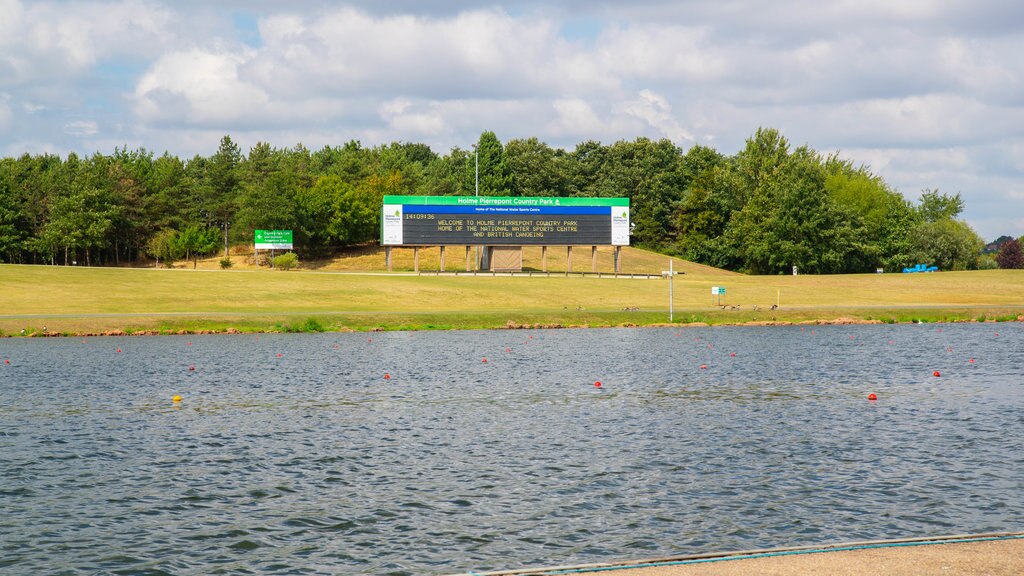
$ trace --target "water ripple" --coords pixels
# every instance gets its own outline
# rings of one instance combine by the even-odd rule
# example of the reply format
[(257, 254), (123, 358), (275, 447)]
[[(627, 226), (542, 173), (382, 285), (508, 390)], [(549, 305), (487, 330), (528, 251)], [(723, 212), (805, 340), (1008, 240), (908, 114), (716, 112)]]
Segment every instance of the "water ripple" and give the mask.
[(420, 333), (350, 334), (73, 340), (4, 340), (2, 354), (17, 361), (16, 370), (0, 370), (0, 466), (3, 472), (0, 569), (14, 573), (111, 574), (425, 574), (851, 540), (1020, 529), (1024, 513), (1024, 375), (1019, 359), (1024, 333), (1020, 325), (1000, 326), (998, 339), (986, 325), (759, 328)]

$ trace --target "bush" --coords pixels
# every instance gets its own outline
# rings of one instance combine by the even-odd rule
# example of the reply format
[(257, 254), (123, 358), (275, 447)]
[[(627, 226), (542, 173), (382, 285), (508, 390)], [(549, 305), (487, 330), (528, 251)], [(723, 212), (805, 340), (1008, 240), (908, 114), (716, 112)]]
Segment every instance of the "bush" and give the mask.
[(1005, 269), (1024, 269), (1024, 253), (1019, 240), (1012, 239), (1003, 243), (996, 257), (999, 267)]
[(308, 318), (305, 322), (301, 327), (300, 331), (305, 332), (325, 332), (325, 327), (317, 319), (313, 318)]
[(231, 259), (227, 257), (223, 258), (219, 261), (219, 262), (221, 269), (228, 269), (232, 267), (233, 263)]
[(298, 256), (293, 252), (287, 252), (287, 253), (277, 256), (272, 259), (272, 265), (276, 268), (287, 271), (297, 266), (298, 264)]

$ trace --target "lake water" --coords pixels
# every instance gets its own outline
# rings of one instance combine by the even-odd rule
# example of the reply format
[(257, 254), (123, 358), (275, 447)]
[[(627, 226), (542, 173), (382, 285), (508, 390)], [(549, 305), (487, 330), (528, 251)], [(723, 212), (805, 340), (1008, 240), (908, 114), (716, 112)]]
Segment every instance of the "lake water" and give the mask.
[(933, 325), (387, 333), (0, 340), (0, 405), (0, 572), (14, 574), (432, 574), (844, 541), (1024, 529), (1024, 324)]

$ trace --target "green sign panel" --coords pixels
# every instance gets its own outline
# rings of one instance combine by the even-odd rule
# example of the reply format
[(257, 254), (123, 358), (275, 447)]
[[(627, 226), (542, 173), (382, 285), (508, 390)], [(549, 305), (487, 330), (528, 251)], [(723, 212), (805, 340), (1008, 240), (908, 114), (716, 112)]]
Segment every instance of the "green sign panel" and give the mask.
[(544, 197), (443, 196), (409, 196), (385, 195), (383, 204), (388, 205), (481, 206), (528, 206), (551, 207), (564, 206), (568, 207), (589, 206), (613, 206), (630, 207), (629, 198)]
[(255, 230), (255, 249), (293, 249), (293, 230)]

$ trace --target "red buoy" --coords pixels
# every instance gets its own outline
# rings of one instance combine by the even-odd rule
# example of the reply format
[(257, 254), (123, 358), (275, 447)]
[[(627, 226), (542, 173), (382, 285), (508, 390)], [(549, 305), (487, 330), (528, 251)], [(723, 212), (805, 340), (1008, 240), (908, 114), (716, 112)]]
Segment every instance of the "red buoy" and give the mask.
[(975, 363), (975, 359), (974, 358), (970, 358), (969, 361), (969, 363)]
[(940, 377), (941, 375), (940, 371), (937, 370), (933, 372), (933, 376), (936, 377)]
[(276, 356), (277, 358), (281, 358), (282, 356), (282, 354), (281, 353), (277, 353)]
[(487, 363), (488, 361), (486, 357), (485, 356), (482, 360), (483, 363)]
[(391, 378), (389, 373), (385, 373), (384, 375), (384, 379), (387, 380), (389, 380)]
[(506, 348), (506, 353), (510, 353), (511, 352), (511, 348), (509, 347)]
[(707, 365), (705, 364), (701, 364), (700, 367), (701, 370), (707, 369)]
[(187, 342), (187, 346), (192, 346), (192, 342)]
[(734, 352), (732, 353), (730, 353), (730, 357), (735, 357), (736, 355), (736, 353)]
[(115, 351), (118, 353), (122, 353), (122, 349), (119, 348)]
[(195, 367), (194, 365), (190, 365), (189, 367), (189, 371), (195, 371)]
[(10, 364), (10, 360), (9, 359), (5, 359), (4, 364), (8, 365)]
[(594, 387), (596, 388), (600, 388), (602, 387), (602, 383), (599, 381), (595, 381), (594, 383)]
[(876, 401), (877, 399), (877, 397), (875, 393), (870, 393), (868, 396), (868, 400), (871, 401)]

